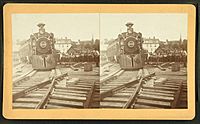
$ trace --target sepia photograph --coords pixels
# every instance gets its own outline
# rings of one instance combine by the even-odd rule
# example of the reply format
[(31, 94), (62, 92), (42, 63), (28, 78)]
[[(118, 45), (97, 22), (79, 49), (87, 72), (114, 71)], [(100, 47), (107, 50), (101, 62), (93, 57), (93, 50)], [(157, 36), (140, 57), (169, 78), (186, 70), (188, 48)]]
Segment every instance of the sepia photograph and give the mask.
[(123, 119), (127, 120), (134, 119), (180, 119), (189, 120), (193, 118), (195, 114), (195, 8), (191, 5), (183, 5), (171, 4), (156, 5), (146, 4), (143, 5), (127, 4), (59, 4), (55, 5), (43, 4), (9, 4), (4, 7), (4, 56), (3, 117), (11, 119)]
[[(168, 13), (164, 14), (108, 14), (97, 13), (93, 14), (16, 14), (12, 15), (13, 33), (13, 65), (13, 69), (12, 73), (13, 81), (13, 109), (32, 109), (89, 108), (113, 108), (152, 109), (187, 108), (187, 14), (172, 14)], [(25, 20), (29, 22), (25, 24)]]
[(101, 60), (100, 73), (100, 85), (101, 83), (100, 92), (101, 97), (100, 106), (102, 108), (121, 108), (144, 109), (183, 109), (187, 108), (187, 41), (187, 14), (172, 14), (168, 13), (162, 14), (123, 14), (114, 14), (101, 14), (101, 47), (100, 56)]
[(12, 75), (13, 79), (13, 85), (12, 89), (13, 99), (13, 109), (55, 109), (66, 108), (64, 109), (72, 108), (95, 108), (99, 107), (99, 51), (98, 14), (13, 14), (12, 19), (13, 47), (12, 51), (13, 67)]

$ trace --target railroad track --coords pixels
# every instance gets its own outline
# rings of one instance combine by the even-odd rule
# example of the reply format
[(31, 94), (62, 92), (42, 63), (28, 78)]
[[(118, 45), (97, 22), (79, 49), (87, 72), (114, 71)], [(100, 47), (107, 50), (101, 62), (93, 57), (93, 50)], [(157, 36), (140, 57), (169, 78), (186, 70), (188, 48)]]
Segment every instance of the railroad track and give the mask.
[(152, 86), (148, 86), (144, 84), (142, 85), (141, 89), (137, 95), (136, 94), (136, 99), (134, 100), (134, 104), (132, 104), (131, 108), (136, 108), (134, 109), (143, 108), (187, 108), (187, 87), (186, 82), (182, 80), (177, 80), (172, 79), (153, 84), (153, 88)]
[(38, 84), (42, 81), (46, 80), (48, 77), (50, 73), (50, 71), (39, 71), (33, 70), (24, 75), (19, 77), (19, 78), (13, 80), (13, 88), (12, 93), (14, 94), (19, 92), (23, 90)]
[(43, 91), (44, 93), (48, 87), (48, 85), (50, 81), (49, 77), (50, 73), (50, 71), (42, 71), (44, 72), (38, 71), (34, 71), (34, 73), (31, 73), (21, 78), (22, 79), (17, 81), (19, 82), (13, 82), (13, 87), (12, 91), (13, 97), (13, 108), (35, 108), (33, 107), (36, 101), (38, 101), (38, 99), (36, 98), (40, 97), (40, 92), (42, 96)]
[(22, 108), (35, 109), (40, 109), (61, 108), (98, 108), (99, 106), (99, 86), (98, 82), (92, 81), (81, 80), (77, 80), (75, 79), (74, 81), (67, 79), (68, 75), (69, 74), (66, 73), (58, 75), (52, 79), (48, 79), (48, 80), (41, 82), (41, 80), (38, 84), (30, 86), (14, 94), (13, 95), (13, 108), (17, 108), (24, 109)]
[(173, 79), (165, 80), (155, 80), (155, 73), (148, 74), (138, 79), (133, 75), (138, 75), (138, 71), (126, 71), (120, 70), (114, 73), (108, 77), (99, 81), (103, 81), (101, 83), (93, 78), (94, 79), (80, 78), (68, 78), (68, 73), (58, 73), (58, 70), (55, 70), (56, 74), (54, 78), (41, 81), (45, 77), (49, 77), (49, 72), (37, 72), (32, 74), (28, 74), (29, 76), (28, 80), (19, 80), (13, 87), (13, 108), (24, 109), (47, 109), (80, 108), (130, 108), (135, 109), (170, 108), (187, 108), (187, 85), (185, 80), (177, 80)]
[(37, 71), (35, 70), (32, 70), (28, 71), (28, 72), (17, 77), (13, 78), (13, 85), (15, 86), (24, 81), (30, 79), (30, 77), (34, 75), (34, 73), (35, 75)]
[(100, 80), (101, 81), (101, 85), (99, 86), (101, 86), (100, 90), (101, 94), (103, 92), (105, 92), (118, 86), (122, 85), (131, 81), (132, 80), (136, 79), (136, 74), (137, 76), (138, 71), (129, 71), (119, 70), (115, 72), (116, 73), (110, 75), (104, 79)]
[(99, 86), (98, 82), (92, 81), (83, 80), (79, 80), (75, 82), (72, 83), (68, 82), (67, 84), (61, 80), (57, 80), (55, 83), (55, 85), (51, 87), (53, 89), (47, 94), (45, 99), (42, 103), (42, 105), (40, 108), (52, 109), (67, 108), (98, 108), (99, 106)]
[(161, 82), (157, 82), (151, 77), (155, 77), (155, 73), (153, 73), (143, 77), (140, 79), (136, 79), (120, 85), (111, 88), (111, 89), (101, 92), (100, 97), (100, 108), (125, 108), (140, 109), (167, 108), (187, 108), (187, 87), (186, 82), (179, 80), (166, 80)]

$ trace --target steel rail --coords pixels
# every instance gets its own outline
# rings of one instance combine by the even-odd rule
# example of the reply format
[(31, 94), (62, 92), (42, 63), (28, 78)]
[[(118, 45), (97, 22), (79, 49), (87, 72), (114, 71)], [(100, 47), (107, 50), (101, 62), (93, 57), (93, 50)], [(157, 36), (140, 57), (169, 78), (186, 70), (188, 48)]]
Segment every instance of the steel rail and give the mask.
[[(34, 70), (31, 70), (26, 73), (14, 79), (13, 80), (13, 85), (14, 85), (18, 84), (16, 83), (19, 82), (28, 78), (31, 78), (26, 76), (30, 74), (33, 72), (36, 73), (38, 71)], [(35, 71), (36, 72), (34, 72), (34, 71)]]
[(86, 108), (90, 108), (92, 100), (92, 98), (94, 94), (96, 87), (96, 82), (94, 82), (93, 81), (92, 86), (89, 92), (86, 97), (86, 100), (83, 105), (85, 109)]
[(119, 75), (115, 75), (118, 73), (121, 71), (122, 71), (121, 75), (124, 71), (125, 70), (120, 69), (116, 71), (110, 75), (105, 77), (106, 78), (100, 79), (100, 81), (101, 85), (105, 84), (103, 83), (108, 81), (114, 79)]
[[(116, 87), (112, 89), (107, 91), (100, 94), (100, 100), (102, 100), (106, 97), (111, 96), (115, 93), (116, 93), (122, 90), (123, 89), (130, 87), (138, 83), (139, 83), (140, 79), (136, 79), (136, 80), (131, 81), (122, 85)], [(143, 80), (156, 75), (154, 74), (156, 73), (152, 73), (148, 75), (143, 77)]]
[(42, 82), (39, 84), (37, 84), (28, 88), (21, 91), (17, 93), (13, 94), (13, 101), (14, 101), (19, 98), (29, 93), (34, 90), (45, 86), (49, 84), (50, 84), (50, 80), (45, 80), (47, 81)]
[(181, 93), (181, 90), (183, 86), (183, 82), (181, 81), (175, 96), (174, 99), (174, 100), (171, 104), (171, 108), (176, 108), (179, 102)]
[(136, 97), (138, 94), (141, 88), (144, 81), (144, 78), (141, 78), (139, 81), (138, 86), (137, 86), (135, 91), (133, 93), (128, 100), (124, 105), (124, 106), (122, 107), (126, 109), (131, 107), (131, 106), (135, 101)]
[(42, 99), (36, 107), (35, 109), (41, 109), (45, 108), (45, 104), (46, 105), (51, 94), (54, 88), (56, 83), (57, 83), (57, 80), (66, 76), (67, 75), (69, 74), (67, 73), (63, 74), (59, 76), (56, 76), (52, 79), (51, 84), (49, 88), (46, 93)]
[(55, 79), (55, 77), (52, 81), (50, 86), (48, 90), (42, 99), (36, 107), (35, 109), (43, 109), (45, 106), (49, 97), (49, 96), (53, 90), (55, 83), (56, 83)]

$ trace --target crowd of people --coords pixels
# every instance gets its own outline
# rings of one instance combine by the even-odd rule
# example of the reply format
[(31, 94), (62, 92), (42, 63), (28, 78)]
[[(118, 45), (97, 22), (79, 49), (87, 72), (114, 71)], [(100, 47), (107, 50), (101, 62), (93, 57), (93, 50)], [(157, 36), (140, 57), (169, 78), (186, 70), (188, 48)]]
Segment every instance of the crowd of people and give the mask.
[(97, 66), (99, 66), (99, 58), (100, 60), (99, 56), (99, 52), (98, 51), (94, 51), (89, 53), (73, 54), (69, 55), (67, 54), (63, 55), (61, 54), (58, 60), (58, 62), (62, 63), (62, 62), (66, 63), (64, 62), (77, 62), (75, 63), (80, 62), (93, 62), (97, 63)]
[(181, 62), (185, 64), (186, 66), (187, 60), (187, 52), (185, 51), (176, 51), (178, 52), (165, 53), (161, 53), (163, 54), (159, 53), (149, 54), (146, 60), (147, 63), (152, 62)]

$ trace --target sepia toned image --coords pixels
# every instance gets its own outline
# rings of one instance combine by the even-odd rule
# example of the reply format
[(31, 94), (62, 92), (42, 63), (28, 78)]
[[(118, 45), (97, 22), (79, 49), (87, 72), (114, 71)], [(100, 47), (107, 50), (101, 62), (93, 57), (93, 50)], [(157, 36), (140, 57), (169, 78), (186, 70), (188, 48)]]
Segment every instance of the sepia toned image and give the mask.
[[(12, 93), (13, 95), (13, 109), (55, 109), (94, 108), (121, 108), (144, 109), (156, 109), (187, 108), (187, 18), (187, 14), (172, 14), (168, 13), (164, 14), (111, 14), (96, 13), (92, 14), (15, 14), (12, 16), (13, 26), (13, 61), (12, 65), (13, 69), (12, 73), (13, 81)], [(29, 23), (24, 24), (23, 19), (30, 20)], [(148, 22), (144, 21), (148, 18)]]
[(144, 4), (83, 4), (7, 4), (4, 8), (4, 52), (3, 117), (10, 119), (117, 119), (123, 119), (127, 120), (138, 119), (180, 119), (189, 120), (193, 118), (195, 114), (195, 9), (192, 5)]
[[(101, 14), (101, 52), (100, 56), (101, 60), (100, 73), (100, 108), (116, 108), (149, 109), (185, 109), (188, 107), (187, 92), (187, 42), (188, 44), (187, 35), (187, 14), (172, 14), (168, 13), (162, 14), (119, 14)], [(109, 25), (111, 28), (107, 28)]]
[[(55, 109), (66, 108), (64, 109), (72, 108), (95, 108), (99, 107), (99, 57), (98, 14), (25, 14), (15, 14), (12, 16), (13, 32), (13, 66), (12, 64), (13, 69), (12, 73), (13, 83), (12, 91), (13, 97), (13, 109)], [(90, 19), (91, 23), (87, 23)], [(78, 21), (82, 19), (82, 22)]]

